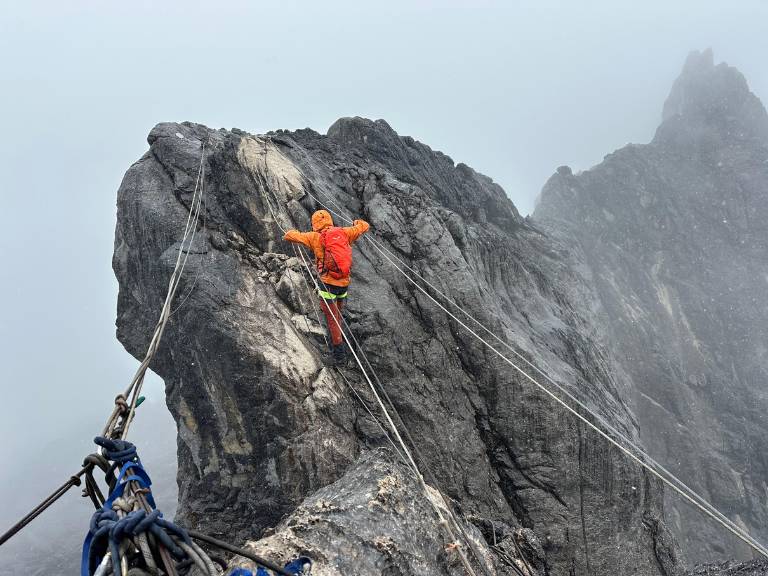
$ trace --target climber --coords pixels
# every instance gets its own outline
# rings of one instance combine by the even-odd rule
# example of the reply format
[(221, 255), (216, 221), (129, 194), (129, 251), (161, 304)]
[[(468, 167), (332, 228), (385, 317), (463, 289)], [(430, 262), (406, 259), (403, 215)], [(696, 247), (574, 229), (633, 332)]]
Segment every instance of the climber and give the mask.
[(355, 220), (351, 227), (335, 227), (330, 213), (325, 210), (317, 210), (312, 216), (311, 220), (312, 232), (300, 232), (296, 230), (290, 230), (285, 234), (284, 239), (291, 242), (302, 244), (312, 249), (316, 260), (316, 266), (320, 282), (319, 294), (321, 308), (325, 315), (331, 338), (331, 349), (333, 362), (338, 365), (343, 364), (347, 359), (341, 329), (341, 310), (347, 297), (352, 261), (351, 244), (370, 228), (365, 220)]

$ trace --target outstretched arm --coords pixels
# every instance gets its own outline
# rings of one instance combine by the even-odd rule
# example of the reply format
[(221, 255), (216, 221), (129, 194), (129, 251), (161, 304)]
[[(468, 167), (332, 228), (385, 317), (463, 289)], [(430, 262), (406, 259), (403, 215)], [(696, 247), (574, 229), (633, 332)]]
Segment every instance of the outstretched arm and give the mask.
[(286, 240), (294, 243), (298, 243), (308, 247), (312, 248), (311, 238), (312, 232), (301, 232), (292, 229), (287, 232), (284, 236), (284, 240)]
[(351, 243), (358, 239), (362, 234), (368, 231), (370, 227), (369, 223), (363, 220), (358, 219), (353, 221), (353, 226), (343, 228), (343, 229), (347, 235), (349, 242)]

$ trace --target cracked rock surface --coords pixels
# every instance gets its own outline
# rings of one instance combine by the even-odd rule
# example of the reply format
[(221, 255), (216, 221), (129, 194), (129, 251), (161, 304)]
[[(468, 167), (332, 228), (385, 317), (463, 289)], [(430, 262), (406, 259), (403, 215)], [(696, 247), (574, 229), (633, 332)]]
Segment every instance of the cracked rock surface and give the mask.
[(687, 576), (763, 576), (768, 575), (768, 561), (763, 559), (744, 563), (732, 561), (728, 561), (723, 563), (707, 564), (699, 566), (687, 573)]
[[(523, 220), (500, 188), (489, 179), (412, 139), (398, 136), (385, 122), (346, 117), (333, 125), (325, 136), (307, 129), (259, 136), (189, 124), (159, 124), (149, 135), (150, 150), (128, 170), (119, 191), (114, 267), (120, 285), (117, 326), (119, 340), (136, 356), (143, 354), (175, 260), (203, 145), (206, 141), (204, 212), (165, 339), (152, 367), (166, 382), (167, 403), (178, 425), (179, 517), (185, 523), (236, 542), (257, 538), (290, 514), (285, 529), (328, 490), (362, 499), (360, 478), (374, 478), (378, 463), (360, 454), (388, 443), (385, 435), (355, 396), (356, 392), (381, 421), (381, 414), (358, 370), (345, 369), (352, 390), (336, 371), (323, 366), (325, 345), (299, 259), (282, 238), (281, 228), (307, 228), (318, 198), (344, 214), (369, 220), (379, 242), (547, 373), (628, 435), (638, 438), (637, 424), (628, 404), (631, 380), (609, 353), (606, 333), (595, 319), (600, 303), (569, 257), (570, 248)], [(530, 566), (544, 574), (671, 574), (677, 565), (675, 546), (663, 523), (663, 490), (655, 481), (557, 406), (523, 376), (480, 343), (404, 278), (367, 238), (356, 244), (354, 276), (345, 316), (416, 443), (420, 464), (462, 517), (484, 527), (495, 563), (521, 560), (522, 554), (505, 535), (527, 532), (517, 547), (535, 549)], [(317, 525), (317, 534), (300, 536), (319, 556), (337, 562), (341, 550), (326, 548), (338, 526), (358, 536), (359, 574), (409, 574), (416, 557), (423, 573), (444, 573), (444, 541), (433, 533), (409, 552), (392, 554), (385, 572), (372, 525), (354, 527), (366, 517)], [(417, 508), (406, 505), (402, 516), (419, 534), (428, 532)]]
[[(401, 491), (384, 509), (400, 511), (398, 523), (369, 507), (371, 486), (387, 475), (403, 476), (375, 451), (389, 441), (356, 394), (381, 422), (382, 416), (360, 372), (349, 368), (340, 373), (323, 365), (325, 345), (300, 260), (282, 238), (281, 228), (307, 228), (318, 199), (346, 217), (362, 217), (371, 222), (377, 244), (363, 238), (355, 247), (354, 279), (344, 315), (411, 434), (430, 483), (441, 490), (462, 522), (472, 525), (493, 573), (508, 574), (510, 562), (539, 574), (673, 574), (678, 564), (676, 546), (663, 521), (663, 491), (658, 483), (555, 404), (520, 372), (481, 344), (402, 276), (376, 246), (383, 246), (507, 342), (520, 357), (505, 350), (524, 369), (545, 381), (524, 363), (530, 360), (627, 435), (640, 442), (638, 424), (630, 404), (634, 392), (627, 367), (614, 358), (602, 300), (592, 287), (591, 269), (584, 254), (520, 216), (501, 188), (490, 179), (411, 138), (398, 136), (385, 122), (344, 117), (322, 135), (310, 130), (253, 135), (190, 124), (159, 123), (148, 136), (150, 150), (127, 171), (119, 191), (114, 267), (119, 283), (118, 338), (133, 355), (142, 356), (161, 305), (176, 256), (201, 154), (206, 142), (204, 211), (174, 311), (152, 369), (165, 380), (168, 406), (178, 425), (180, 521), (236, 543), (265, 536), (257, 545), (312, 550), (323, 573), (349, 573), (340, 568), (348, 554), (356, 554), (357, 574), (446, 573), (445, 538), (434, 531), (434, 518)], [(331, 499), (338, 508), (309, 522), (319, 503)], [(412, 526), (413, 542), (406, 539), (402, 526)]]
[[(347, 470), (340, 480), (319, 490), (303, 502), (289, 517), (278, 524), (273, 532), (257, 542), (249, 542), (249, 549), (263, 557), (286, 561), (305, 554), (313, 559), (313, 574), (320, 576), (339, 574), (416, 574), (428, 576), (449, 575), (461, 576), (464, 572), (456, 552), (444, 546), (437, 514), (425, 499), (412, 472), (394, 460), (392, 453), (384, 450), (367, 451)], [(469, 523), (463, 524), (475, 555), (491, 574), (506, 574), (503, 567), (498, 571), (491, 553), (479, 530)], [(234, 560), (233, 565), (255, 569), (248, 560)]]

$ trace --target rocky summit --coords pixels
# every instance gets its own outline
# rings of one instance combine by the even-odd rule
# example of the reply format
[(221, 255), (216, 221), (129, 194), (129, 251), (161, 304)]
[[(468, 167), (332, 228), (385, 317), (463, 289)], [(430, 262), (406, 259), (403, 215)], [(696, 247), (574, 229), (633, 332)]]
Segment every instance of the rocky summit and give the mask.
[[(601, 164), (576, 175), (563, 168), (545, 185), (534, 219), (553, 236), (570, 242), (575, 262), (585, 263), (605, 314), (601, 323), (609, 331), (613, 358), (627, 371), (633, 384), (629, 400), (640, 427), (641, 437), (652, 455), (749, 532), (763, 540), (768, 539), (768, 459), (764, 448), (768, 440), (768, 298), (768, 115), (739, 72), (724, 64), (714, 65), (712, 51), (691, 54), (664, 107), (663, 120), (653, 140), (644, 146), (630, 145), (606, 157)], [(749, 557), (749, 550), (674, 497), (668, 499), (668, 519), (691, 561), (710, 561), (734, 556)]]
[[(531, 380), (553, 389), (555, 383), (583, 401), (590, 410), (677, 471), (751, 530), (766, 513), (765, 461), (756, 449), (766, 432), (760, 393), (761, 308), (756, 298), (768, 272), (747, 264), (763, 256), (759, 195), (767, 183), (760, 106), (734, 69), (711, 65), (706, 54), (692, 57), (674, 88), (654, 143), (622, 150), (591, 171), (576, 175), (562, 167), (547, 185), (534, 218), (523, 218), (494, 181), (408, 137), (398, 136), (384, 120), (341, 118), (323, 135), (309, 129), (256, 135), (189, 124), (161, 123), (148, 135), (149, 151), (128, 170), (120, 187), (113, 266), (119, 282), (117, 337), (138, 358), (144, 354), (174, 266), (202, 157), (204, 206), (172, 316), (152, 368), (165, 380), (168, 406), (178, 425), (179, 521), (237, 544), (245, 542), (275, 562), (306, 554), (315, 560), (314, 575), (464, 574), (446, 525), (467, 534), (459, 543), (478, 574), (614, 574), (665, 575), (677, 573), (683, 563), (671, 525), (695, 561), (744, 553), (711, 525), (666, 494), (659, 482), (556, 403)], [(281, 239), (286, 228), (308, 229), (314, 209), (331, 209), (338, 225), (364, 217), (373, 231), (356, 243), (353, 281), (344, 313), (370, 382), (354, 363), (338, 369), (328, 367), (325, 331), (300, 253)], [(426, 489), (404, 461), (373, 390), (378, 387), (425, 478)], [(503, 359), (477, 338), (481, 336), (510, 359)]]

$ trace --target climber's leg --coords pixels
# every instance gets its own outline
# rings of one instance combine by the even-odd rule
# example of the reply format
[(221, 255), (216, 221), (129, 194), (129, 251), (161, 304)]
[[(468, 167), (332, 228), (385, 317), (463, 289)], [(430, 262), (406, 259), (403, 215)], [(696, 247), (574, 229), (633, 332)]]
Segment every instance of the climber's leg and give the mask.
[(341, 314), (343, 303), (347, 295), (347, 287), (330, 286), (326, 285), (319, 292), (321, 308), (325, 315), (329, 333), (331, 337), (331, 351), (334, 364), (341, 365), (346, 362), (346, 348), (341, 327), (343, 322)]
[(321, 297), (320, 306), (325, 316), (332, 344), (335, 347), (343, 343), (342, 333), (340, 328), (342, 321), (339, 307), (335, 299), (328, 299)]
[(346, 290), (345, 288), (343, 293), (337, 295), (336, 302), (340, 313), (346, 301), (347, 295), (347, 288)]

